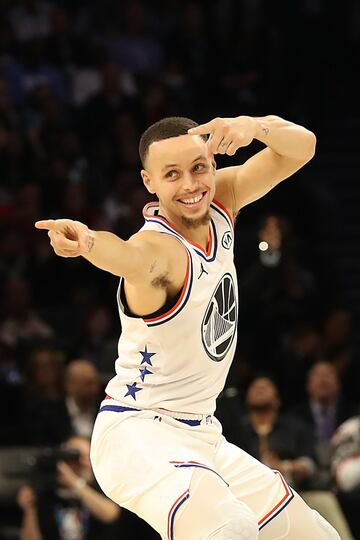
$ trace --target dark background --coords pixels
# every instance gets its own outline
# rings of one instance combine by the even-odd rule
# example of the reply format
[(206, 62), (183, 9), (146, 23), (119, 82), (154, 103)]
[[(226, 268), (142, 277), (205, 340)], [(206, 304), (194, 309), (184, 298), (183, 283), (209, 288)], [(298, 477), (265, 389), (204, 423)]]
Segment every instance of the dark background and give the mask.
[[(91, 229), (110, 230), (126, 239), (142, 225), (141, 211), (149, 196), (142, 184), (137, 147), (139, 136), (148, 125), (167, 115), (189, 116), (200, 123), (221, 116), (276, 114), (313, 130), (318, 139), (316, 156), (308, 165), (261, 200), (242, 210), (237, 220), (236, 261), (239, 272), (241, 305), (238, 352), (227, 385), (243, 390), (254, 373), (265, 368), (279, 378), (285, 404), (291, 405), (305, 394), (306, 369), (319, 357), (329, 359), (338, 369), (348, 398), (358, 406), (359, 346), (358, 324), (360, 291), (359, 223), (359, 65), (360, 1), (306, 0), (235, 0), (123, 2), (118, 0), (41, 2), (36, 0), (0, 1), (0, 325), (0, 375), (4, 408), (26, 380), (29, 355), (40, 344), (47, 344), (59, 353), (63, 365), (80, 356), (94, 362), (105, 383), (112, 374), (120, 328), (115, 299), (117, 279), (95, 268), (82, 259), (55, 258), (45, 233), (33, 229), (36, 219), (66, 217), (85, 222)], [(283, 234), (281, 266), (263, 277), (258, 247), (261, 222), (268, 215), (280, 216)], [(291, 362), (297, 351), (298, 336), (315, 336), (316, 345), (293, 370)], [(255, 142), (232, 158), (218, 158), (218, 167), (241, 163), (261, 147)], [(328, 339), (331, 328), (340, 329), (338, 338)], [(2, 444), (14, 443), (10, 435)]]

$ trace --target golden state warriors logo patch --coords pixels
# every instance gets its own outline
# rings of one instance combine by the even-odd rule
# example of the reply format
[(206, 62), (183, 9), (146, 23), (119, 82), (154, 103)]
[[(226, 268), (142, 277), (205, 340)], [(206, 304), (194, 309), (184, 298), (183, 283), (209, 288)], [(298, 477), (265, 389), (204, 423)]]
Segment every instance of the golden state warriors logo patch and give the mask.
[(221, 279), (216, 288), (210, 301), (205, 313), (201, 328), (203, 345), (208, 356), (214, 361), (218, 362), (223, 360), (230, 348), (236, 333), (237, 321), (237, 303), (233, 278), (228, 272)]

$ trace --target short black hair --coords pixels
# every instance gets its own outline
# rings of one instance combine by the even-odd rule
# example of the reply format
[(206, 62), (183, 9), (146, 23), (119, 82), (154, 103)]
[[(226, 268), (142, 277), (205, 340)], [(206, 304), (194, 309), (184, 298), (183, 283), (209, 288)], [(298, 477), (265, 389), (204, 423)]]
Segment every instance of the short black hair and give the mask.
[[(167, 117), (162, 119), (148, 127), (142, 135), (139, 144), (139, 155), (143, 166), (145, 169), (145, 162), (148, 154), (149, 146), (154, 142), (187, 134), (189, 129), (200, 125), (188, 117), (176, 117)], [(206, 141), (208, 137), (205, 134), (200, 136)]]

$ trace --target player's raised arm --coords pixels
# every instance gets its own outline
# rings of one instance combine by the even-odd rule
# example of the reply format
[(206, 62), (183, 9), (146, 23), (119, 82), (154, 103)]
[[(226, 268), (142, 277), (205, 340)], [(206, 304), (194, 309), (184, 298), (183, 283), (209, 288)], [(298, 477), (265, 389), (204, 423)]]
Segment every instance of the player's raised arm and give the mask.
[[(150, 234), (145, 238), (145, 233), (135, 235), (126, 242), (111, 232), (90, 230), (86, 225), (78, 221), (67, 219), (58, 219), (56, 220), (42, 220), (35, 223), (35, 228), (47, 230), (51, 245), (58, 256), (65, 257), (75, 257), (82, 256), (94, 265), (115, 275), (125, 277), (131, 282), (142, 280), (147, 271), (147, 267), (152, 265), (155, 257), (159, 258), (156, 243), (153, 243)], [(162, 263), (166, 265), (166, 260)]]
[(194, 135), (209, 134), (208, 147), (213, 154), (223, 154), (234, 155), (238, 148), (249, 145), (255, 138), (268, 146), (253, 156), (242, 165), (235, 167), (228, 167), (217, 171), (217, 182), (220, 190), (232, 190), (233, 211), (235, 213), (242, 207), (263, 196), (281, 181), (290, 176), (310, 160), (314, 155), (316, 143), (316, 137), (312, 132), (301, 126), (285, 120), (277, 116), (256, 117), (242, 116), (234, 118), (217, 118), (212, 121), (189, 130), (189, 134)]

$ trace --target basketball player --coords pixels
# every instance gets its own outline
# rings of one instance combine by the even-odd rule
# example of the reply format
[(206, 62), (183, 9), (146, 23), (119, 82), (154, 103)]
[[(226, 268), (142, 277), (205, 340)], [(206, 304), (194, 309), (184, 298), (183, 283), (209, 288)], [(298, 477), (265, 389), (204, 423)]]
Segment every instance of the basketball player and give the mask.
[[(238, 307), (237, 284), (233, 258), (234, 218), (241, 208), (264, 195), (274, 186), (294, 173), (314, 156), (315, 135), (302, 127), (275, 116), (260, 118), (242, 116), (235, 118), (217, 118), (201, 126), (186, 118), (166, 118), (149, 127), (141, 137), (139, 150), (143, 166), (141, 176), (148, 191), (160, 199), (144, 208), (145, 225), (126, 242), (109, 232), (93, 231), (80, 222), (64, 219), (36, 222), (36, 228), (47, 229), (55, 253), (63, 257), (82, 256), (96, 266), (121, 277), (117, 297), (122, 327), (115, 376), (109, 383), (93, 431), (91, 458), (96, 477), (105, 494), (120, 505), (132, 510), (156, 529), (164, 540), (256, 540), (339, 540), (339, 535), (321, 516), (309, 508), (276, 471), (271, 470), (225, 440), (221, 433), (221, 425), (214, 416), (216, 398), (222, 389), (235, 351)], [(234, 155), (237, 149), (250, 144), (254, 138), (268, 146), (240, 166), (216, 170), (215, 153)]]

